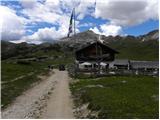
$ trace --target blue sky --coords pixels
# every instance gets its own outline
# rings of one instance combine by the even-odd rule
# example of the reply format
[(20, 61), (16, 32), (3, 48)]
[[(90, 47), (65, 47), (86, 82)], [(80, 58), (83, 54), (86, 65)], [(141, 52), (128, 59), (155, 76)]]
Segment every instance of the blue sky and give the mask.
[(158, 0), (138, 0), (140, 1), (130, 0), (121, 1), (115, 0), (110, 0), (106, 1), (100, 0), (96, 0), (96, 2), (93, 0), (34, 0), (18, 0), (14, 1), (2, 1), (0, 8), (2, 12), (2, 40), (18, 42), (40, 43), (59, 39), (67, 36), (69, 24), (69, 21), (73, 6), (76, 6), (76, 32), (82, 32), (87, 30), (91, 30), (96, 33), (108, 36), (109, 34), (114, 36), (119, 35), (132, 35), (136, 36), (145, 34), (151, 31), (159, 28), (158, 9)]
[(146, 34), (151, 31), (157, 29), (159, 29), (159, 21), (157, 20), (149, 20), (139, 25), (134, 26), (130, 27), (124, 28), (124, 30), (123, 30), (125, 34), (132, 35), (136, 36)]

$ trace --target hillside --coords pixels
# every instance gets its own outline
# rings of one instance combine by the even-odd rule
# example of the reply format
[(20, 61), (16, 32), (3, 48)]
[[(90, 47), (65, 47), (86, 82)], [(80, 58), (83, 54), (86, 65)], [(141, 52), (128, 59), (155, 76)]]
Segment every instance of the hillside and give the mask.
[[(1, 42), (2, 51), (2, 60), (7, 58), (20, 56), (27, 57), (33, 57), (36, 55), (43, 55), (59, 53), (72, 53), (74, 50), (79, 48), (86, 44), (90, 44), (92, 42), (96, 41), (99, 37), (99, 35), (89, 30), (88, 31), (82, 32), (68, 38), (67, 37), (63, 38), (60, 40), (53, 43), (45, 43), (38, 45), (24, 43), (16, 44), (4, 41)], [(145, 60), (158, 60), (158, 56), (159, 48), (158, 43), (159, 35), (159, 31), (157, 30), (153, 30), (155, 31), (152, 31), (147, 34), (136, 37), (134, 36), (118, 36), (112, 37), (114, 36), (108, 36), (108, 37), (101, 35), (101, 39), (105, 42), (103, 43), (115, 49), (121, 53), (116, 56), (116, 58), (123, 59)]]
[[(159, 31), (157, 30), (153, 30), (155, 31), (152, 31), (147, 34), (136, 37), (132, 36), (114, 36), (116, 37), (110, 36), (107, 37), (103, 35), (102, 34), (101, 39), (105, 42), (103, 43), (115, 49), (121, 53), (117, 55), (116, 58), (121, 59), (125, 59), (144, 60), (158, 60), (159, 50), (159, 44), (158, 46), (159, 38)], [(89, 31), (84, 32), (80, 33), (75, 36), (68, 38), (63, 38), (59, 44), (69, 47), (71, 49), (76, 49), (81, 47), (85, 44), (89, 44), (94, 41), (96, 41), (99, 37), (99, 35), (89, 30)]]

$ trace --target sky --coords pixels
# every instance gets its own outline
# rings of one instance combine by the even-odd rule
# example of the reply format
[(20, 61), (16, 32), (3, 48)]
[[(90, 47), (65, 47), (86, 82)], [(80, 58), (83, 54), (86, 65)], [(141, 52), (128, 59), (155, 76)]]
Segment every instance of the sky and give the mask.
[(159, 29), (159, 25), (158, 0), (7, 0), (1, 0), (0, 10), (1, 12), (0, 17), (3, 19), (0, 19), (1, 36), (1, 40), (9, 41), (17, 43), (24, 42), (39, 44), (45, 42), (54, 41), (67, 36), (68, 32), (70, 17), (73, 9), (75, 6), (75, 13), (76, 33), (82, 32), (87, 30), (91, 30), (96, 33), (107, 36), (112, 35), (112, 36), (121, 35), (121, 36), (132, 35), (136, 36), (145, 34), (155, 29)]

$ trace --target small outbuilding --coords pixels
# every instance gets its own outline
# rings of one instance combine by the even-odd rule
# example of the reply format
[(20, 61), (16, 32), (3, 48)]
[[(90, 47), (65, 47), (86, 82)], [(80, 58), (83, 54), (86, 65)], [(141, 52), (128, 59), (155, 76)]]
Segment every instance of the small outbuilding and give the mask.
[(146, 70), (150, 71), (149, 70), (153, 71), (154, 70), (158, 70), (159, 68), (159, 62), (157, 61), (132, 61), (134, 60), (130, 61), (131, 67), (132, 69), (137, 70), (145, 70), (148, 71)]
[(130, 68), (130, 61), (126, 59), (116, 59), (112, 62), (111, 62), (109, 66), (110, 68), (119, 69), (129, 70)]

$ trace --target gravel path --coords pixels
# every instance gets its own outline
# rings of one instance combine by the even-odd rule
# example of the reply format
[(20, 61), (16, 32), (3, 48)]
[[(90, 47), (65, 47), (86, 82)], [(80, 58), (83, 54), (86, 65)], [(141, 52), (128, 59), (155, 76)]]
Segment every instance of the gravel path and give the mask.
[(62, 72), (57, 72), (56, 77), (55, 77), (57, 80), (57, 85), (55, 86), (55, 90), (54, 90), (52, 95), (51, 95), (49, 100), (47, 104), (46, 111), (42, 114), (42, 118), (49, 119), (54, 118), (58, 119), (57, 118), (69, 119), (74, 118), (73, 113), (72, 106), (73, 108), (72, 103), (72, 99), (70, 98), (71, 96), (69, 88), (69, 80), (68, 73), (65, 71), (60, 71)]
[(9, 106), (4, 110), (2, 110), (2, 118), (22, 119), (23, 118), (69, 118), (73, 118), (72, 107), (72, 102), (70, 98), (69, 84), (69, 80), (68, 75), (66, 71), (62, 71), (54, 70), (55, 73), (45, 80), (44, 80), (30, 89), (25, 92), (20, 96)]

